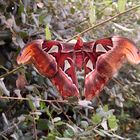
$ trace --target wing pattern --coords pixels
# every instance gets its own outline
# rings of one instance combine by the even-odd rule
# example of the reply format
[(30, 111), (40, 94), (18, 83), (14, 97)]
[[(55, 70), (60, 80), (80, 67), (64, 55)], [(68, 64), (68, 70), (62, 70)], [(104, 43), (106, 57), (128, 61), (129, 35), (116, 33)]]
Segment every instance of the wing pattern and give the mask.
[(79, 36), (76, 43), (67, 43), (59, 41), (50, 41), (39, 39), (41, 40), (35, 40), (25, 46), (17, 58), (17, 63), (20, 64), (31, 63), (35, 66), (39, 73), (46, 77), (50, 79), (60, 93), (62, 97), (67, 98), (71, 96), (75, 96), (79, 98), (80, 94), (79, 93), (77, 76), (75, 71), (80, 71), (84, 68), (84, 94), (86, 99), (89, 100), (93, 99), (97, 95), (101, 92), (104, 87), (117, 71), (118, 71), (127, 59), (131, 64), (136, 64), (140, 63), (140, 51), (136, 47), (136, 46), (133, 42), (126, 38), (117, 36), (112, 36), (114, 37), (100, 39), (96, 41), (87, 42), (83, 42)]

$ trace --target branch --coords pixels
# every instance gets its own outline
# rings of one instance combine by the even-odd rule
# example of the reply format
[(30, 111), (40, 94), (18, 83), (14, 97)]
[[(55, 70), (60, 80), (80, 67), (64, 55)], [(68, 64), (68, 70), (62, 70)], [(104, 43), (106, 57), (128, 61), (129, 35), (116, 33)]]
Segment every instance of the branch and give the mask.
[(2, 75), (0, 75), (0, 79), (5, 77), (11, 74), (12, 74), (22, 68), (23, 68), (24, 65), (22, 65), (18, 67)]
[(101, 25), (113, 20), (114, 19), (124, 14), (136, 9), (140, 7), (140, 5), (138, 5), (129, 9), (114, 16), (106, 20), (94, 25), (90, 27), (78, 34), (73, 36), (73, 37), (67, 40), (66, 42), (68, 42), (77, 37), (78, 36), (80, 36), (85, 33), (99, 26), (101, 26)]
[[(4, 99), (17, 100), (22, 100), (26, 101), (33, 100), (29, 98), (17, 97), (10, 97), (4, 96), (0, 96), (0, 99)], [(39, 101), (51, 103), (57, 102), (60, 103), (68, 103), (68, 101), (66, 100), (46, 100), (40, 99), (36, 99), (34, 100)]]

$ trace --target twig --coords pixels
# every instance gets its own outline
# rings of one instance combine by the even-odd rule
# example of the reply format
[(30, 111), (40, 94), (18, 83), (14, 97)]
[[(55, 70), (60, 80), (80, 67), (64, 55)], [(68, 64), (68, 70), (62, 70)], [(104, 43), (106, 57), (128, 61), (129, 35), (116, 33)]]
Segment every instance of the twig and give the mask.
[(2, 136), (6, 134), (10, 131), (11, 131), (15, 130), (16, 126), (17, 126), (22, 122), (24, 122), (22, 121), (24, 120), (20, 121), (16, 123), (15, 123), (11, 126), (9, 127), (5, 130), (1, 132), (0, 131), (0, 136)]
[(124, 86), (124, 84), (119, 80), (114, 77), (111, 79), (120, 86), (121, 86), (122, 89)]
[[(28, 101), (33, 99), (27, 98), (25, 98), (21, 97), (23, 98), (19, 97), (21, 98), (17, 97), (10, 97), (4, 96), (0, 96), (0, 99), (4, 99), (17, 100), (21, 100)], [(68, 101), (66, 100), (46, 100), (40, 99), (36, 99), (36, 101), (39, 101), (51, 103), (57, 102), (62, 103), (68, 103)]]
[(100, 105), (103, 107), (103, 104), (99, 96), (97, 96), (97, 99)]
[[(109, 2), (109, 4), (104, 7), (99, 11), (95, 14), (98, 16), (106, 9), (106, 8), (110, 6), (113, 2)], [(77, 24), (76, 25), (75, 27), (72, 28), (79, 27), (79, 25), (85, 22), (89, 19), (89, 17), (85, 17), (87, 18), (81, 21)], [(72, 27), (67, 27), (70, 28)]]
[(1, 65), (0, 64), (0, 69), (2, 69), (7, 72), (10, 71), (8, 69)]
[(2, 135), (0, 135), (4, 140), (9, 140), (6, 136)]
[(22, 65), (18, 67), (2, 75), (0, 75), (0, 79), (5, 77), (11, 74), (12, 74), (22, 68), (23, 68), (24, 65)]
[(140, 5), (138, 5), (136, 6), (131, 8), (125, 11), (115, 15), (115, 16), (112, 17), (108, 19), (97, 24), (90, 27), (76, 35), (75, 35), (71, 38), (66, 41), (67, 42), (68, 42), (77, 37), (78, 36), (80, 36), (85, 33), (99, 26), (101, 26), (101, 25), (106, 23), (124, 14), (136, 9), (140, 7)]
[(33, 112), (33, 122), (34, 130), (35, 140), (37, 140), (38, 139), (36, 126), (35, 114)]
[(70, 123), (75, 124), (73, 122), (69, 117), (65, 111), (59, 103), (60, 102), (56, 102), (59, 107), (63, 113)]

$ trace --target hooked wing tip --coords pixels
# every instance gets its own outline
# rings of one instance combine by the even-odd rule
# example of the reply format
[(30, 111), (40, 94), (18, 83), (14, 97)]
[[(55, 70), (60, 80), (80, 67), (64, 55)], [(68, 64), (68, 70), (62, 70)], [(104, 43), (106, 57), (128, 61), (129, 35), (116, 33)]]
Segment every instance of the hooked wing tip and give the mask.
[(127, 38), (122, 37), (118, 36), (113, 36), (112, 38), (113, 44), (114, 46), (118, 46), (123, 49), (120, 51), (124, 54), (125, 54), (126, 57), (128, 61), (132, 64), (139, 64), (140, 62), (140, 50), (137, 48), (135, 43)]
[(17, 57), (17, 62), (18, 64), (22, 64), (29, 63), (30, 60), (33, 55), (34, 48), (38, 47), (42, 47), (42, 44), (44, 40), (42, 39), (38, 39), (36, 40), (35, 40), (31, 42), (26, 45), (25, 46), (20, 52)]
[(119, 36), (115, 35), (117, 36), (113, 36), (112, 39), (112, 41), (117, 42), (121, 43), (120, 42), (122, 43), (125, 42), (126, 44), (126, 42), (134, 46), (136, 46), (136, 44), (131, 40), (125, 37)]

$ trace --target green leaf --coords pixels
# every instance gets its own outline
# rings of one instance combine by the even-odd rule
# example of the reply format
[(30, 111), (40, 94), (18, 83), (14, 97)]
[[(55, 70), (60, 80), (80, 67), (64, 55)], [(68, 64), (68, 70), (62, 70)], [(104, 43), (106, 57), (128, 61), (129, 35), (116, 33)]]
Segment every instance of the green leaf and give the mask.
[(42, 130), (47, 130), (48, 128), (48, 121), (44, 119), (39, 119), (37, 123), (37, 129)]
[(112, 2), (112, 0), (105, 0), (104, 3), (106, 5), (113, 3)]
[(33, 104), (32, 100), (28, 100), (29, 105), (31, 109), (31, 110), (35, 110), (35, 108)]
[(46, 140), (56, 140), (56, 135), (55, 134), (50, 132), (48, 135)]
[(96, 19), (96, 9), (95, 5), (94, 5), (92, 0), (90, 0), (89, 3), (90, 4), (89, 9), (89, 19), (91, 24), (95, 23)]
[(104, 105), (103, 110), (106, 112), (108, 112), (108, 105)]
[(49, 25), (47, 23), (45, 30), (46, 41), (47, 40), (51, 40), (51, 33), (49, 27)]
[(105, 134), (100, 131), (101, 130), (94, 129), (94, 131), (98, 134), (103, 137), (106, 137)]
[(45, 17), (44, 15), (40, 15), (39, 18), (39, 23), (42, 24)]
[(31, 110), (34, 111), (36, 109), (34, 105), (32, 100), (28, 100), (28, 103)]
[(93, 123), (97, 124), (101, 122), (101, 116), (99, 114), (95, 114), (92, 118)]
[(119, 12), (124, 12), (125, 10), (125, 6), (127, 2), (127, 0), (118, 0), (118, 8)]
[(18, 11), (18, 15), (21, 16), (21, 13), (25, 12), (24, 11), (24, 6), (21, 0), (20, 1)]
[(40, 107), (41, 109), (45, 109), (46, 107), (46, 106), (45, 102), (40, 102)]
[(26, 118), (26, 122), (29, 121), (34, 122), (34, 120), (33, 116), (29, 115), (27, 115)]
[(75, 9), (76, 8), (72, 7), (70, 9), (71, 14), (74, 14), (75, 13)]
[(81, 32), (82, 30), (82, 28), (80, 27), (75, 27), (75, 31), (77, 32)]
[(59, 137), (56, 136), (56, 140), (74, 140), (71, 138)]
[(69, 138), (73, 137), (74, 135), (74, 133), (72, 129), (70, 128), (68, 128), (68, 129), (64, 131), (64, 137)]
[(89, 126), (88, 122), (83, 120), (84, 121), (81, 121), (80, 125), (82, 126), (80, 127), (85, 129)]
[(55, 123), (55, 126), (60, 126), (65, 125), (65, 122), (61, 121), (59, 121)]
[(48, 115), (51, 120), (52, 118), (52, 116), (48, 108), (45, 109), (47, 115)]
[(112, 115), (108, 118), (108, 122), (110, 129), (117, 129), (118, 125), (117, 123), (118, 119), (117, 121), (116, 116)]
[(23, 39), (28, 37), (28, 36), (27, 32), (21, 31), (20, 33), (19, 31), (19, 36)]

